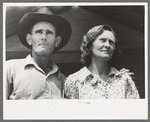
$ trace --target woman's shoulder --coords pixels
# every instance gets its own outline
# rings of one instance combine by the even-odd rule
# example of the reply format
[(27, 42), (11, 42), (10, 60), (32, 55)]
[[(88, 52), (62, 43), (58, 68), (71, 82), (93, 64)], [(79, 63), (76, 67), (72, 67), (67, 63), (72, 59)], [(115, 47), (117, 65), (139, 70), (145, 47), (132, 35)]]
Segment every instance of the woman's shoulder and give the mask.
[(80, 81), (84, 80), (89, 74), (89, 73), (86, 67), (84, 67), (82, 68), (76, 72), (72, 74), (69, 75), (66, 79), (66, 81), (72, 81), (70, 82)]
[(113, 69), (115, 76), (115, 78), (119, 80), (119, 81), (123, 81), (120, 83), (124, 83), (129, 86), (133, 86), (131, 85), (135, 86), (134, 78), (135, 80), (134, 75), (134, 73), (130, 71), (130, 70), (126, 68), (121, 68), (123, 69), (118, 70), (114, 68), (114, 71)]
[(119, 71), (121, 76), (126, 78), (130, 78), (135, 74), (128, 69), (124, 68), (123, 68)]
[(124, 82), (134, 84), (133, 81), (134, 83), (133, 79), (134, 81), (134, 73), (130, 71), (130, 70), (126, 68), (122, 68), (119, 70), (118, 70), (114, 68), (114, 70), (113, 71), (117, 79), (118, 77), (120, 79), (121, 77), (121, 81), (126, 81)]
[(130, 72), (130, 70), (126, 68), (122, 68), (119, 70), (113, 67), (111, 67), (110, 74), (113, 74), (117, 76), (117, 75), (120, 76), (127, 76), (134, 75), (134, 73), (132, 72)]
[(139, 99), (140, 98), (136, 85), (134, 80), (133, 82), (134, 78), (134, 76), (133, 78), (134, 74), (132, 71), (131, 73), (129, 69), (122, 68), (120, 71), (120, 75), (122, 76), (123, 80), (124, 81), (125, 81), (126, 94), (126, 98), (129, 99)]

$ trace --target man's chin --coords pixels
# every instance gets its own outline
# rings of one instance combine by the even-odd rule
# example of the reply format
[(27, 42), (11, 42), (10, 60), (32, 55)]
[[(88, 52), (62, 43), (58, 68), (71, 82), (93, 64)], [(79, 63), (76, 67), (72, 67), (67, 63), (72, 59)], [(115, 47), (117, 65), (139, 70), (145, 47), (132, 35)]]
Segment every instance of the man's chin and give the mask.
[(39, 53), (38, 51), (38, 55), (45, 56), (49, 55), (53, 52), (40, 51)]
[(42, 49), (37, 50), (37, 53), (40, 55), (48, 55), (52, 53), (54, 51), (49, 49), (44, 48), (40, 48)]

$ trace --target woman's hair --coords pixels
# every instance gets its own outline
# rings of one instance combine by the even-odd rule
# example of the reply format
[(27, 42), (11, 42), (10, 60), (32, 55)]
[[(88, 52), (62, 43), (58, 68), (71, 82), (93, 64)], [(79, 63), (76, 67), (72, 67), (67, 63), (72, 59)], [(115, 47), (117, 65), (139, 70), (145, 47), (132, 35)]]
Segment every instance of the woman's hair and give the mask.
[(83, 40), (80, 48), (81, 52), (81, 60), (80, 60), (84, 67), (85, 66), (89, 66), (91, 63), (91, 52), (90, 48), (94, 40), (96, 40), (98, 36), (99, 36), (104, 32), (102, 31), (107, 30), (113, 32), (113, 33), (115, 37), (115, 50), (112, 58), (109, 62), (110, 67), (111, 66), (115, 66), (115, 62), (116, 64), (118, 59), (119, 58), (121, 53), (119, 48), (118, 45), (118, 38), (115, 32), (111, 26), (109, 25), (100, 25), (96, 26), (92, 28), (88, 31), (86, 35), (83, 36)]

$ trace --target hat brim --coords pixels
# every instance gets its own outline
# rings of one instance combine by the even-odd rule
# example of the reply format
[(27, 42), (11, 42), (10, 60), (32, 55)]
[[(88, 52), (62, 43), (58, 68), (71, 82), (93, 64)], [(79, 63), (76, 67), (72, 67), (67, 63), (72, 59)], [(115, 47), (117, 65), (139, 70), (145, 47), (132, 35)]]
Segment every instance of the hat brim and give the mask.
[(27, 33), (29, 33), (29, 28), (35, 24), (36, 23), (40, 21), (44, 21), (49, 22), (54, 25), (57, 29), (59, 37), (60, 35), (61, 37), (61, 42), (59, 46), (57, 47), (55, 47), (54, 51), (56, 51), (60, 49), (66, 45), (66, 44), (69, 40), (71, 35), (71, 31), (72, 31), (70, 23), (64, 18), (60, 16), (55, 15), (51, 15), (36, 13), (29, 13), (25, 15), (21, 18), (21, 19), (18, 24), (17, 29), (18, 36), (23, 45), (31, 49), (33, 48), (27, 43), (26, 38)]

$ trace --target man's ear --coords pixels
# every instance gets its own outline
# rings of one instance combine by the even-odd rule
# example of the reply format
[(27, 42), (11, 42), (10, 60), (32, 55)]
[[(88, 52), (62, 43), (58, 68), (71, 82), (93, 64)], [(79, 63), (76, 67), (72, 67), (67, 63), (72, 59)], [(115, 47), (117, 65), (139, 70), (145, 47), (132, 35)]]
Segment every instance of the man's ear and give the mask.
[(31, 35), (29, 34), (26, 35), (26, 40), (29, 45), (32, 45), (32, 42)]
[(55, 47), (58, 47), (61, 42), (61, 36), (57, 36), (56, 39), (55, 43)]

